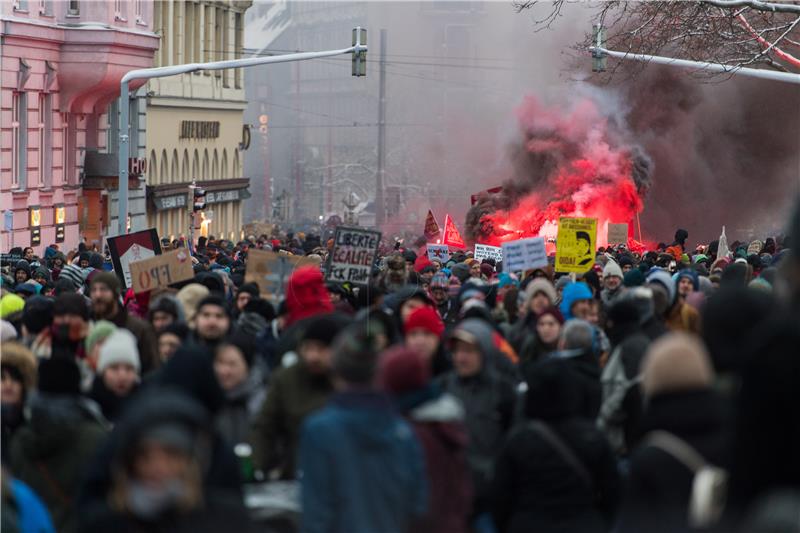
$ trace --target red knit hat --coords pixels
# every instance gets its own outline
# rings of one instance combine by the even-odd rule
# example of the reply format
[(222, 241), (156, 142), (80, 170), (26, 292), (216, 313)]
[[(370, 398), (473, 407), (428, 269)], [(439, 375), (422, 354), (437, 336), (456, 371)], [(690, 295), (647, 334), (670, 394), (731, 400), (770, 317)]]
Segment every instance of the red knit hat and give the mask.
[(424, 255), (419, 255), (414, 262), (414, 271), (421, 274), (422, 270), (428, 266), (432, 266), (433, 264), (428, 258), (428, 257)]
[(445, 328), (442, 320), (437, 311), (432, 307), (426, 305), (413, 311), (406, 320), (404, 324), (404, 332), (407, 333), (417, 328), (423, 329), (440, 337), (443, 333)]
[(430, 368), (418, 353), (402, 346), (396, 346), (387, 350), (381, 357), (379, 380), (383, 389), (390, 393), (398, 395), (420, 389), (430, 381)]
[(287, 309), (287, 326), (301, 320), (318, 314), (330, 312), (334, 309), (330, 300), (330, 296), (325, 286), (321, 272), (316, 266), (299, 267), (293, 272), (288, 281), (285, 301)]

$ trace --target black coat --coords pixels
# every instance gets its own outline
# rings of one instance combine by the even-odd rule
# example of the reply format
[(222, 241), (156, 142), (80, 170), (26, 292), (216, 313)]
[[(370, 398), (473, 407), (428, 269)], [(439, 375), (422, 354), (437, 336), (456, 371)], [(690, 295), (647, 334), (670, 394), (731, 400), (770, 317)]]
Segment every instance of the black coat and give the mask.
[(559, 422), (549, 422), (550, 428), (557, 433), (578, 458), (592, 477), (593, 487), (589, 486), (559, 452), (537, 432), (524, 426), (514, 429), (503, 448), (497, 463), (495, 474), (493, 515), (499, 531), (512, 533), (549, 532), (582, 533), (605, 532), (610, 529), (619, 496), (619, 480), (614, 456), (604, 435), (595, 428), (594, 423), (578, 417), (572, 417)]
[[(676, 458), (661, 449), (644, 443), (632, 454), (629, 478), (626, 484), (618, 531), (622, 533), (646, 531), (656, 533), (678, 533), (689, 530), (687, 521), (689, 500), (694, 474)], [(654, 430), (662, 430), (673, 434), (686, 442), (712, 464), (724, 467), (728, 464), (728, 431), (723, 401), (713, 391), (701, 390), (658, 395), (650, 400), (642, 420), (642, 429), (644, 434)]]

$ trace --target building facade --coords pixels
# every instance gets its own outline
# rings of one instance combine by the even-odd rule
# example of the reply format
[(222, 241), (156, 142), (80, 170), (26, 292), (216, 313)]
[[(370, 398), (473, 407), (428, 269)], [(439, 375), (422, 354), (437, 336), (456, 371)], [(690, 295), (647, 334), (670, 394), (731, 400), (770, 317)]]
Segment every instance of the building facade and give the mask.
[[(17, 246), (32, 246), (39, 255), (48, 244), (57, 243), (65, 249), (76, 247), (81, 240), (101, 242), (112, 210), (109, 190), (116, 187), (115, 170), (89, 194), (97, 202), (90, 202), (84, 190), (87, 160), (111, 159), (108, 124), (118, 120), (115, 114), (108, 115), (109, 105), (119, 98), (119, 80), (128, 70), (150, 67), (160, 38), (152, 32), (152, 1), (140, 0), (91, 1), (15, 0), (0, 3), (0, 201), (4, 217), (0, 247), (6, 251)], [(86, 154), (103, 154), (100, 158)]]
[[(243, 123), (243, 111), (246, 106), (241, 69), (199, 72), (152, 80), (146, 86), (147, 213), (149, 226), (157, 229), (160, 237), (173, 239), (189, 235), (192, 181), (206, 191), (206, 208), (198, 214), (196, 235), (213, 235), (218, 238), (237, 239), (241, 236), (243, 199), (249, 198), (249, 179), (242, 174), (243, 151), (249, 146), (249, 131)], [(244, 13), (251, 4), (250, 0), (185, 1), (181, 0), (164, 0), (155, 3), (154, 30), (162, 37), (161, 46), (156, 55), (156, 66), (217, 61), (242, 57)]]

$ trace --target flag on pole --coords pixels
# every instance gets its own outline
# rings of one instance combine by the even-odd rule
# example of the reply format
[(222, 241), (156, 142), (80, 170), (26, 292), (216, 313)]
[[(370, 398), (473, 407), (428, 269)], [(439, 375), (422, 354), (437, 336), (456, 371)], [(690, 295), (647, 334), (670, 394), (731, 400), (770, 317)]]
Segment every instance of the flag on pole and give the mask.
[(723, 226), (721, 236), (720, 234), (718, 245), (717, 258), (723, 258), (727, 257), (730, 251), (728, 245), (725, 229), (725, 226)]
[(441, 235), (440, 228), (431, 210), (429, 210), (425, 221), (424, 234), (428, 242), (433, 242), (434, 239), (438, 239)]
[(444, 237), (442, 243), (455, 248), (465, 249), (465, 245), (459, 231), (448, 213), (445, 218), (444, 233)]

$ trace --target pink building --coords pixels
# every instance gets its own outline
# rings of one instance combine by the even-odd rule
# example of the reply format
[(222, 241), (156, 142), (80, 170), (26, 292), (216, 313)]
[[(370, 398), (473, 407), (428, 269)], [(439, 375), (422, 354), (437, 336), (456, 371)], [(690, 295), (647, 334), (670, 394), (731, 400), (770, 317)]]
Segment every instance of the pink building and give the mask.
[[(119, 95), (119, 82), (124, 73), (132, 69), (150, 67), (160, 38), (152, 32), (153, 0), (2, 0), (0, 4), (0, 156), (0, 206), (3, 216), (0, 250), (7, 252), (11, 247), (32, 245), (39, 256), (50, 243), (58, 243), (62, 251), (76, 247), (82, 237), (88, 242), (101, 241), (108, 210), (97, 204), (108, 195), (83, 195), (83, 163), (87, 152), (107, 152), (109, 119), (106, 115), (109, 106)], [(95, 202), (85, 200), (97, 197)]]

